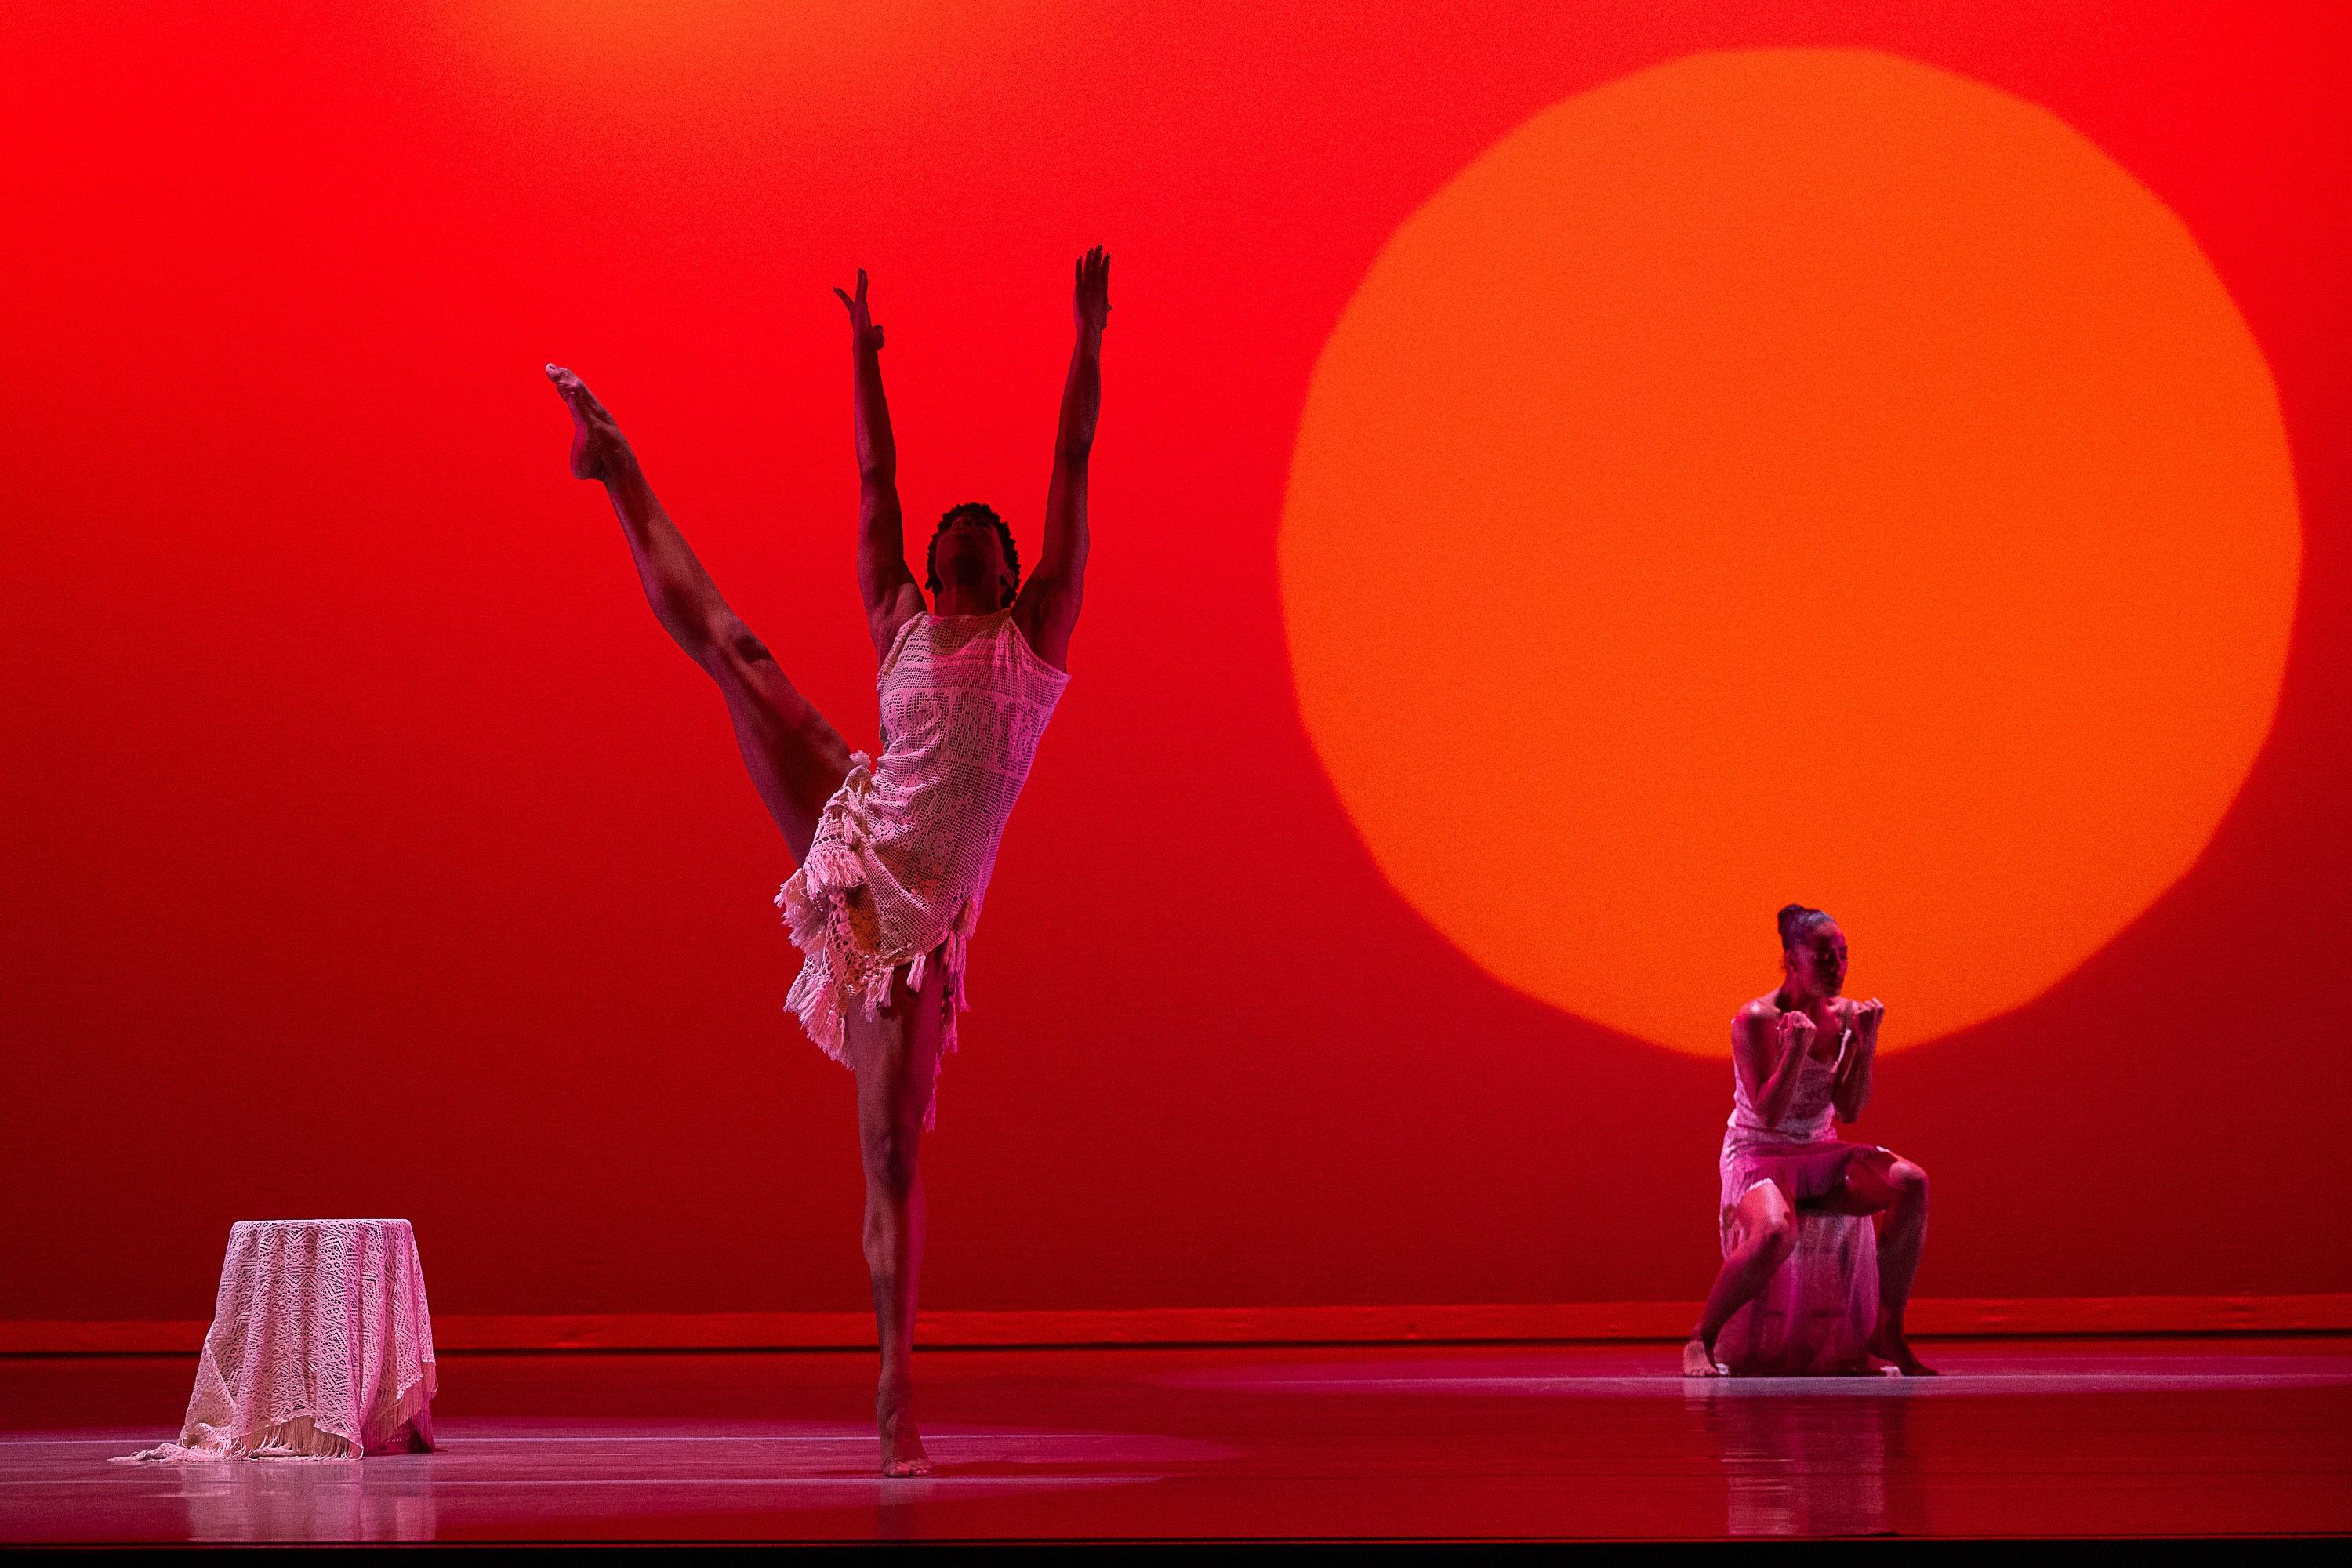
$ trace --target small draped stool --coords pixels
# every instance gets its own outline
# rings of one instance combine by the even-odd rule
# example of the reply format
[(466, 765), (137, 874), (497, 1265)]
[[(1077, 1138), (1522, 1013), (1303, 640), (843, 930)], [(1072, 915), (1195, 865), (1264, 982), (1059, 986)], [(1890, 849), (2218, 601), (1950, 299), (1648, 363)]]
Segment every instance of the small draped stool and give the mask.
[[(1797, 1243), (1758, 1296), (1734, 1314), (1716, 1339), (1716, 1359), (1734, 1374), (1790, 1376), (1864, 1373), (1871, 1369), (1865, 1347), (1877, 1321), (1878, 1290), (1875, 1226), (1871, 1217), (1801, 1209), (1797, 1215)], [(1725, 1226), (1724, 1248), (1727, 1257), (1740, 1240), (1736, 1223)]]
[(212, 1320), (180, 1439), (131, 1458), (172, 1461), (261, 1458), (357, 1458), (365, 1454), (429, 1450), (433, 1446), (429, 1405), (437, 1382), (425, 1283), (410, 1222), (395, 1219), (239, 1222), (232, 1228)]

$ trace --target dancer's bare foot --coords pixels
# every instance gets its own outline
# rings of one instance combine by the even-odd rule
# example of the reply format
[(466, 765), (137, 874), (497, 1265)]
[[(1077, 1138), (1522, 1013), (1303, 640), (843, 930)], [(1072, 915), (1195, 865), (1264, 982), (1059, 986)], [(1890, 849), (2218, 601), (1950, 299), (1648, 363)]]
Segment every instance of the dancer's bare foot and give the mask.
[(1727, 1369), (1714, 1360), (1710, 1348), (1695, 1335), (1683, 1348), (1681, 1374), (1685, 1377), (1720, 1377), (1727, 1375)]
[(877, 1414), (881, 1453), (881, 1475), (890, 1478), (921, 1477), (932, 1473), (933, 1467), (926, 1453), (912, 1411), (910, 1392), (887, 1389), (877, 1390)]
[(1938, 1371), (1922, 1361), (1908, 1344), (1906, 1337), (1900, 1330), (1882, 1329), (1871, 1338), (1866, 1347), (1867, 1354), (1887, 1364), (1889, 1369), (1905, 1377), (1939, 1375)]
[(549, 363), (544, 371), (562, 397), (574, 420), (575, 431), (570, 453), (571, 470), (577, 479), (603, 481), (613, 474), (617, 462), (628, 457), (628, 447), (614, 420), (575, 374), (562, 366)]

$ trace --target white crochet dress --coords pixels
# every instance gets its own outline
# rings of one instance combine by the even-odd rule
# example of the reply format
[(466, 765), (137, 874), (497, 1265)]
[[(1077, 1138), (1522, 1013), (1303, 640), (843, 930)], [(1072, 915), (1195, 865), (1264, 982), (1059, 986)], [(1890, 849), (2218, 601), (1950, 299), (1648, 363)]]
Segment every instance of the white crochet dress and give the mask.
[(1036, 744), (1069, 679), (1032, 650), (1008, 610), (975, 616), (913, 616), (901, 629), (877, 675), (884, 749), (878, 764), (862, 752), (824, 810), (806, 858), (774, 900), (805, 962), (786, 1002), (818, 1047), (843, 1061), (845, 1009), (860, 1005), (869, 1018), (889, 1000), (895, 970), (908, 965), (909, 988), (919, 988), (934, 954), (946, 969), (943, 1054), (954, 1048), (968, 947), (1009, 815), (1029, 772)]

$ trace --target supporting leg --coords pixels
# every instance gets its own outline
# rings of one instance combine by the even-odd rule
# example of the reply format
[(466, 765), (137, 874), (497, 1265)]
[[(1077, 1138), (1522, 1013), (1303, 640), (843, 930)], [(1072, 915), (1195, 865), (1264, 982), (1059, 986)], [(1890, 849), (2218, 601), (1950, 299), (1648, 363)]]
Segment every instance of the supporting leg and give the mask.
[(1906, 1310), (1923, 1249), (1928, 1216), (1928, 1178), (1923, 1168), (1882, 1150), (1872, 1150), (1851, 1160), (1843, 1187), (1828, 1205), (1844, 1213), (1879, 1213), (1878, 1264), (1880, 1286), (1879, 1319), (1868, 1345), (1869, 1352), (1905, 1375), (1935, 1375), (1936, 1370), (1920, 1359), (1908, 1344), (1905, 1326)]
[(1682, 1372), (1685, 1376), (1720, 1376), (1726, 1370), (1713, 1359), (1715, 1340), (1736, 1311), (1757, 1296), (1795, 1247), (1796, 1215), (1785, 1194), (1774, 1184), (1766, 1182), (1748, 1191), (1738, 1206), (1739, 1242), (1726, 1258), (1707, 1298), (1699, 1324), (1684, 1350)]
[(846, 1021), (848, 1055), (856, 1075), (859, 1133), (866, 1184), (864, 1251), (870, 1276), (881, 1352), (876, 1406), (883, 1475), (896, 1477), (927, 1475), (931, 1469), (914, 1415), (911, 1358), (924, 1238), (925, 1209), (919, 1165), (923, 1123), (930, 1103), (940, 1042), (943, 965), (932, 963), (922, 990), (909, 994), (901, 973), (892, 1005), (870, 1021), (854, 1010)]

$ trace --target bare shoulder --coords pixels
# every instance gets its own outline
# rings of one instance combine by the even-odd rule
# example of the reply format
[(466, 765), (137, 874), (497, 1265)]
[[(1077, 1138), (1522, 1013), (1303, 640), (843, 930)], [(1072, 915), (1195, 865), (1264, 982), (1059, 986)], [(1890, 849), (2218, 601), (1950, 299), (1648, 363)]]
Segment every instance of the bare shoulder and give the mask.
[(1739, 1008), (1732, 1020), (1731, 1032), (1735, 1047), (1769, 1038), (1780, 1016), (1773, 993), (1748, 1001)]

